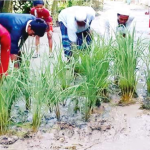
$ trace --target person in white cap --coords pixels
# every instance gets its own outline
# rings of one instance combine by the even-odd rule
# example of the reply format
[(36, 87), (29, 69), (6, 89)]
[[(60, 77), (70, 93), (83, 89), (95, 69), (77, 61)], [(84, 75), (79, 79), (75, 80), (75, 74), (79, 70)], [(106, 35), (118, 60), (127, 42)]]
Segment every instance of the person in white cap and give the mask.
[(87, 44), (89, 45), (91, 42), (92, 41), (90, 33), (90, 26), (92, 21), (95, 17), (95, 12), (93, 8), (84, 6), (74, 6), (65, 9), (61, 11), (58, 17), (59, 25), (60, 23), (60, 28), (62, 36), (62, 42), (64, 50), (64, 53), (66, 57), (71, 56), (72, 54), (71, 48), (73, 43), (77, 44), (78, 48), (80, 49), (84, 48), (82, 47), (83, 41), (83, 36), (85, 39)]
[(130, 11), (127, 9), (123, 9), (121, 10), (116, 11), (118, 12), (114, 11), (112, 13), (112, 11), (103, 16), (104, 22), (103, 20), (104, 24), (103, 27), (104, 27), (102, 32), (100, 33), (103, 33), (107, 38), (113, 36), (117, 33), (121, 33), (124, 37), (126, 33), (126, 32), (133, 29), (133, 28), (135, 24), (134, 25), (135, 21), (134, 23), (134, 16), (133, 18), (130, 14)]

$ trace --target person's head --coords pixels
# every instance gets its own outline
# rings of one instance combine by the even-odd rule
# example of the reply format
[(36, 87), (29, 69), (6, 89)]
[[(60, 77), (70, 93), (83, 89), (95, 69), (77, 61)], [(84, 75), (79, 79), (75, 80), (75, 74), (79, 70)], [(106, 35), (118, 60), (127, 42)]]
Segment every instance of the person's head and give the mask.
[(27, 29), (27, 32), (29, 36), (33, 36), (37, 35), (41, 37), (43, 36), (46, 31), (48, 27), (47, 23), (42, 19), (37, 18), (37, 19), (34, 20), (30, 22), (30, 23)]
[(35, 8), (40, 10), (41, 9), (44, 7), (44, 1), (42, 0), (34, 0), (33, 3), (33, 4)]
[(125, 9), (127, 10), (124, 10), (118, 11), (117, 15), (118, 23), (124, 25), (125, 25), (129, 18), (129, 10)]
[(120, 14), (116, 15), (118, 16), (118, 23), (121, 24), (125, 25), (128, 20), (129, 16)]
[(78, 26), (80, 27), (84, 27), (86, 25), (87, 17), (85, 12), (81, 11), (77, 11), (75, 14), (75, 20)]

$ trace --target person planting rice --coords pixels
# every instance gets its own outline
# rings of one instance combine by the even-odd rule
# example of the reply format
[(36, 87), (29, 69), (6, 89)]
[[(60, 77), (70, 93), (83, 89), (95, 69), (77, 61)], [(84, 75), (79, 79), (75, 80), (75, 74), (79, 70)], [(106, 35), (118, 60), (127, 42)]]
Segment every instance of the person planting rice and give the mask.
[(85, 39), (87, 44), (89, 45), (91, 43), (92, 39), (91, 40), (90, 26), (95, 17), (95, 12), (92, 7), (78, 6), (74, 6), (65, 9), (61, 11), (58, 17), (59, 25), (60, 23), (60, 28), (62, 36), (62, 44), (64, 49), (64, 53), (66, 57), (68, 57), (72, 55), (72, 53), (71, 49), (72, 43), (74, 43), (79, 47), (77, 48), (82, 49), (83, 40)]
[[(132, 55), (134, 49), (129, 48), (129, 45), (133, 45), (134, 34), (132, 33), (135, 33), (134, 27), (135, 23), (135, 21), (134, 17), (131, 16), (129, 10), (125, 8), (126, 9), (119, 10), (115, 12), (109, 11), (111, 12), (107, 13), (107, 16), (105, 15), (102, 16), (104, 20), (103, 29), (103, 33), (108, 41), (110, 41), (111, 38), (115, 38), (115, 46), (111, 46), (114, 50), (113, 54), (114, 54), (114, 67), (116, 71), (114, 73), (114, 82), (115, 84), (123, 89), (121, 84), (122, 78), (122, 76), (126, 73), (123, 73), (125, 67), (124, 66), (122, 67), (121, 65), (128, 63), (126, 62), (131, 60), (129, 54), (131, 53)], [(131, 93), (132, 93), (131, 95), (135, 98), (139, 97), (138, 96), (134, 88), (134, 84)], [(128, 77), (124, 76), (124, 79), (126, 79), (126, 82), (129, 83), (128, 78)], [(125, 92), (122, 90), (120, 94), (119, 92), (119, 95), (124, 95)], [(135, 60), (136, 58), (133, 54), (132, 60)], [(116, 52), (116, 45), (118, 48), (118, 52)], [(127, 68), (128, 71), (131, 68)], [(134, 70), (136, 67), (132, 69)], [(124, 69), (122, 72), (122, 68)], [(129, 91), (127, 94), (130, 93)], [(126, 38), (121, 38), (124, 37)], [(127, 60), (125, 61), (122, 60)], [(133, 64), (132, 66), (134, 67)], [(132, 74), (131, 71), (130, 73)], [(125, 72), (127, 72), (126, 70)]]
[(134, 23), (134, 17), (131, 17), (130, 13), (128, 9), (121, 9), (123, 10), (119, 10), (116, 12), (112, 11), (106, 13), (108, 14), (105, 14), (101, 17), (104, 19), (103, 24), (103, 29), (102, 27), (103, 31), (101, 33), (105, 35), (107, 39), (108, 38), (112, 36), (114, 36), (115, 33), (119, 33), (123, 35), (125, 37), (127, 31), (128, 33), (128, 30), (133, 29)]
[(9, 32), (0, 24), (0, 79), (1, 79), (3, 75), (7, 75), (7, 72), (9, 63), (10, 51), (11, 41)]
[[(36, 17), (32, 15), (28, 14), (18, 14), (4, 13), (0, 13), (0, 24), (1, 24), (9, 31), (11, 38), (11, 51), (10, 49), (11, 56), (11, 60), (15, 62), (14, 65), (14, 67), (19, 68), (18, 57), (20, 51), (19, 51), (23, 44), (29, 36), (33, 36), (37, 35), (41, 37), (43, 36), (46, 31), (48, 26), (47, 26), (46, 22), (42, 19), (36, 19)], [(20, 45), (19, 43), (20, 40)]]
[[(47, 23), (49, 28), (47, 30), (47, 35), (49, 46), (49, 57), (53, 57), (52, 48), (52, 34), (53, 30), (52, 21), (52, 17), (51, 17), (48, 9), (44, 8), (44, 4), (43, 0), (34, 0), (33, 3), (34, 7), (32, 8), (30, 13), (38, 18), (40, 18), (44, 19), (46, 23)], [(33, 58), (37, 58), (39, 55), (39, 46), (40, 40), (39, 36), (36, 36), (36, 51), (33, 57)]]

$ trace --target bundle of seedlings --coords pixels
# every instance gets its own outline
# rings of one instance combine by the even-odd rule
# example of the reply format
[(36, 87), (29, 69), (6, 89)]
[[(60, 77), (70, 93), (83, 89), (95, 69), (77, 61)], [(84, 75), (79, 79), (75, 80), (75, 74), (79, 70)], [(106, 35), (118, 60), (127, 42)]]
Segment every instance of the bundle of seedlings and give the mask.
[[(54, 73), (49, 73), (51, 72), (50, 65), (48, 65), (44, 70), (46, 71), (42, 72), (42, 86), (44, 89), (44, 94), (46, 105), (47, 105), (50, 112), (51, 113), (54, 109), (54, 111), (56, 115), (57, 120), (60, 120), (60, 111), (59, 107), (60, 99), (59, 100), (61, 93), (61, 87), (56, 78), (57, 77), (54, 71), (52, 72)], [(54, 70), (54, 65), (53, 68), (52, 70)]]
[(94, 60), (96, 64), (98, 63), (98, 65), (97, 65), (96, 65), (100, 77), (101, 77), (101, 81), (100, 79), (98, 85), (101, 90), (97, 93), (102, 97), (104, 103), (105, 102), (109, 102), (108, 90), (110, 73), (109, 71), (110, 69), (110, 64), (112, 60), (112, 51), (111, 47), (112, 43), (112, 39), (111, 39), (106, 42), (104, 38), (97, 36), (97, 41), (94, 41), (94, 46), (92, 47), (93, 49), (92, 48), (93, 54), (93, 60)]
[(149, 45), (145, 44), (145, 51), (143, 48), (143, 61), (145, 65), (146, 69), (146, 71), (144, 68), (145, 73), (146, 83), (146, 87), (147, 95), (144, 99), (144, 101), (142, 105), (142, 108), (145, 109), (150, 109), (150, 43), (147, 44)]
[(57, 120), (59, 121), (60, 119), (60, 104), (64, 102), (64, 99), (68, 96), (68, 92), (67, 92), (70, 85), (70, 81), (71, 81), (69, 76), (66, 67), (66, 63), (62, 62), (61, 60), (57, 60), (57, 62), (52, 63), (50, 59), (46, 59), (48, 60), (42, 58), (42, 60), (40, 64), (40, 67), (36, 73), (35, 71), (34, 80), (33, 82), (32, 80), (31, 93), (31, 102), (32, 106), (31, 108), (33, 116), (32, 121), (32, 130), (36, 132), (40, 126), (43, 117), (47, 112), (49, 110), (51, 114), (53, 110), (54, 111), (56, 115)]
[(128, 32), (127, 32), (125, 37), (124, 38), (121, 34), (117, 35), (116, 36), (116, 46), (113, 47), (114, 51), (114, 60), (115, 66), (114, 71), (118, 73), (118, 81), (119, 87), (121, 90), (121, 101), (118, 103), (125, 105), (129, 104), (133, 102), (132, 97), (133, 99), (133, 95), (136, 91), (137, 79), (136, 72), (137, 72), (136, 68), (138, 63), (138, 59), (140, 56), (141, 52), (141, 48), (140, 46), (141, 42), (140, 38), (136, 39), (135, 38), (135, 29), (133, 29), (132, 33)]
[(16, 101), (19, 96), (20, 92), (18, 88), (18, 78), (12, 73), (6, 77), (3, 78), (3, 82), (1, 82), (0, 87), (0, 135), (6, 133), (9, 127), (9, 125), (11, 121), (11, 111), (13, 104), (15, 104)]
[(62, 51), (60, 51), (57, 55), (57, 62), (54, 64), (53, 69), (53, 75), (52, 73), (53, 79), (53, 89), (57, 91), (54, 92), (58, 94), (56, 95), (58, 96), (52, 97), (59, 100), (59, 103), (55, 100), (52, 100), (55, 101), (55, 109), (56, 115), (58, 120), (60, 120), (60, 115), (58, 119), (59, 108), (59, 104), (64, 104), (62, 105), (65, 106), (66, 104), (66, 102), (71, 96), (73, 92), (74, 86), (73, 88), (74, 82), (74, 63), (72, 58), (70, 58), (70, 60), (67, 64), (66, 62), (62, 60), (62, 56), (61, 55)]
[(79, 87), (79, 90), (77, 90), (77, 94), (85, 98), (83, 110), (85, 111), (85, 120), (87, 121), (89, 118), (93, 108), (96, 106), (94, 105), (100, 106), (100, 104), (103, 99), (102, 99), (104, 96), (104, 91), (107, 90), (108, 86), (108, 80), (109, 76), (108, 72), (109, 66), (109, 61), (110, 63), (109, 56), (110, 44), (107, 45), (104, 41), (105, 40), (98, 38), (100, 39), (93, 43), (93, 45), (89, 48), (91, 49), (83, 52), (82, 50), (79, 54), (78, 59), (78, 60), (76, 64), (77, 65), (79, 74), (83, 77), (82, 83)]
[(150, 42), (148, 46), (147, 47), (147, 48), (143, 53), (143, 58), (146, 68), (145, 75), (146, 79), (147, 91), (147, 96), (150, 96)]
[(33, 115), (32, 116), (32, 129), (35, 133), (37, 131), (41, 123), (43, 117), (45, 113), (45, 108), (47, 107), (46, 102), (46, 98), (47, 98), (45, 94), (46, 93), (45, 90), (47, 90), (45, 86), (43, 86), (43, 77), (42, 73), (36, 73), (36, 76), (34, 78), (33, 84), (31, 88), (31, 109), (32, 107), (31, 111)]
[(74, 78), (74, 63), (72, 58), (70, 58), (70, 60), (67, 64), (66, 62), (62, 60), (62, 55), (61, 57), (62, 51), (60, 51), (57, 55), (57, 61), (54, 65), (54, 71), (53, 71), (55, 78), (57, 78), (58, 83), (61, 85), (61, 89), (64, 90), (68, 87), (69, 87), (72, 82), (73, 84)]
[(53, 80), (51, 70), (51, 63), (48, 57), (42, 57), (42, 58), (40, 61), (40, 66), (34, 68), (34, 70), (32, 70), (32, 76), (31, 74), (32, 82), (30, 89), (31, 99), (31, 103), (32, 121), (32, 129), (34, 132), (38, 131), (39, 126), (40, 127), (43, 117), (47, 111), (47, 110), (52, 108), (52, 107), (51, 103), (48, 103), (50, 97), (51, 99), (55, 93), (55, 90), (54, 93), (51, 93), (51, 90), (53, 90)]
[[(31, 87), (32, 83), (33, 79), (32, 81), (31, 66), (30, 68), (31, 60), (33, 52), (24, 51), (24, 53), (23, 51), (20, 57), (22, 57), (19, 59), (21, 59), (19, 71), (20, 73), (19, 77), (18, 77), (20, 81), (21, 81), (19, 85), (18, 85), (22, 93), (22, 96), (25, 97), (26, 109), (27, 110), (29, 110), (31, 106)], [(32, 72), (33, 74), (33, 71)]]

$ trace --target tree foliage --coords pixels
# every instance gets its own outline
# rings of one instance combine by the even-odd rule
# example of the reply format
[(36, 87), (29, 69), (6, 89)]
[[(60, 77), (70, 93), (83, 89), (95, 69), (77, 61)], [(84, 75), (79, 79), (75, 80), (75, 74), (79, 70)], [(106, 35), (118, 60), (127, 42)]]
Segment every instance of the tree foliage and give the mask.
[(30, 13), (30, 10), (33, 4), (33, 1), (32, 3), (33, 0), (13, 0), (13, 8), (14, 12), (19, 13)]

